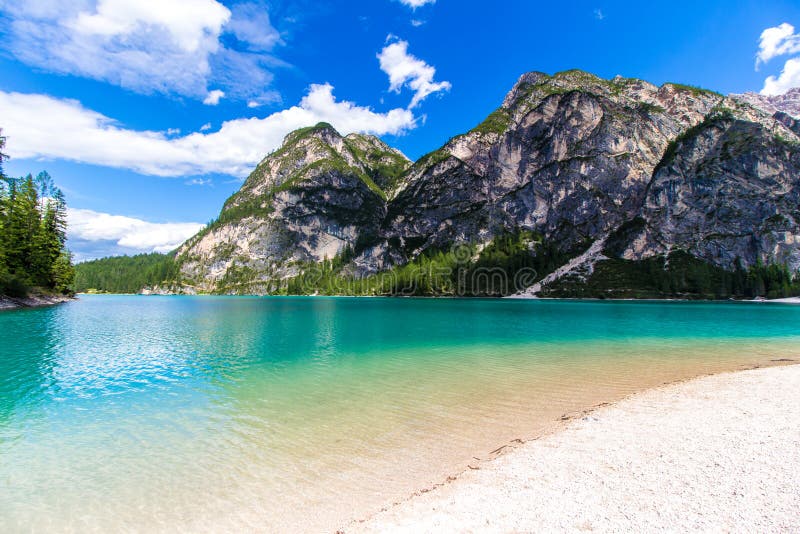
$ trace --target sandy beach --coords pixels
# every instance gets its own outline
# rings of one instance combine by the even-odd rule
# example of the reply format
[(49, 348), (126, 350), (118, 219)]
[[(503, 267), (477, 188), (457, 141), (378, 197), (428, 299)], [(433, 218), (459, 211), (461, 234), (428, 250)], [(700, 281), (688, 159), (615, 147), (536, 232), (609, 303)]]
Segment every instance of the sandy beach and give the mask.
[(790, 304), (800, 304), (800, 297), (789, 297), (787, 298), (775, 299), (769, 302), (789, 303)]
[(508, 445), (506, 453), (493, 460), (475, 464), (460, 475), (362, 521), (345, 526), (345, 532), (464, 532), (577, 531), (741, 531), (780, 532), (800, 530), (800, 364), (708, 376), (640, 393), (622, 401), (575, 418), (561, 431), (530, 442)]

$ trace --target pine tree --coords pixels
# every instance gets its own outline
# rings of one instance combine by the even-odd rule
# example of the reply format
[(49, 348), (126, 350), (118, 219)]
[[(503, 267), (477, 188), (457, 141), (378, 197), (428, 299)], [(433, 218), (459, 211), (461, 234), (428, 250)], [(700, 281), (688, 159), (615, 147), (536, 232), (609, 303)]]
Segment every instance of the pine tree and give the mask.
[(6, 138), (2, 134), (2, 128), (0, 128), (0, 178), (5, 178), (2, 165), (4, 160), (8, 159), (7, 155), (2, 152), (5, 146)]
[(22, 180), (10, 180), (11, 190), (9, 212), (4, 230), (6, 261), (9, 272), (28, 283), (32, 282), (31, 278), (34, 273), (31, 268), (33, 254), (40, 224), (38, 198), (33, 176), (29, 175)]
[(71, 254), (67, 251), (62, 249), (59, 255), (53, 263), (51, 269), (51, 288), (60, 293), (68, 293), (75, 277), (75, 270), (72, 264)]
[(60, 258), (65, 248), (66, 234), (66, 208), (63, 193), (55, 187), (51, 178), (46, 172), (41, 172), (34, 181), (37, 185), (40, 202), (41, 223), (34, 239), (30, 270), (36, 284), (46, 287), (53, 287), (55, 283), (53, 272), (53, 267)]
[(2, 165), (7, 156), (2, 152), (5, 145), (5, 139), (2, 135), (2, 129), (0, 129), (0, 293), (4, 292), (3, 289), (7, 282), (9, 277), (6, 265), (5, 254), (5, 240), (3, 236), (5, 235), (5, 223), (8, 206), (8, 189)]
[[(67, 293), (75, 277), (70, 254), (66, 249), (66, 204), (63, 193), (55, 186), (48, 172), (39, 173), (35, 178), (30, 175), (23, 178), (10, 178), (2, 175), (0, 165), (0, 295), (24, 296), (30, 286)], [(7, 157), (0, 152), (0, 164)], [(4, 145), (4, 140), (0, 135), (0, 150)]]

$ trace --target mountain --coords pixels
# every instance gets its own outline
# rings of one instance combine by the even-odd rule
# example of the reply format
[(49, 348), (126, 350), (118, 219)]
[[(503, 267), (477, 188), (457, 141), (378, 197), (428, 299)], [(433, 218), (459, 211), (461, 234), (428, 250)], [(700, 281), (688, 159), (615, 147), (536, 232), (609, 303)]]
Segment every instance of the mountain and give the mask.
[(179, 248), (177, 256), (184, 282), (198, 291), (210, 291), (247, 284), (247, 291), (268, 293), (276, 289), (274, 281), (301, 274), (304, 266), (339, 256), (348, 249), (361, 246), (377, 232), (386, 214), (387, 202), (410, 163), (404, 155), (372, 136), (353, 134), (343, 137), (327, 123), (289, 133), (279, 149), (265, 158), (249, 176), (239, 191), (227, 200), (218, 219)]
[(499, 234), (521, 228), (534, 230), (568, 250), (579, 248), (588, 240), (597, 240), (639, 213), (646, 189), (671, 140), (702, 121), (723, 98), (711, 93), (673, 85), (659, 88), (641, 81), (618, 78), (608, 81), (580, 71), (571, 71), (554, 76), (531, 72), (521, 77), (501, 106), (471, 132), (451, 139), (444, 147), (420, 159), (406, 174), (403, 188), (389, 208), (384, 228), (388, 250), (384, 261), (363, 261), (370, 268), (380, 268), (389, 263), (403, 262), (432, 246), (445, 247), (455, 242), (486, 241)]
[(771, 115), (778, 113), (784, 113), (789, 115), (796, 119), (800, 119), (800, 88), (792, 88), (782, 95), (771, 95), (769, 96), (751, 92), (731, 96), (748, 103), (753, 106), (763, 110)]
[[(336, 293), (505, 295), (515, 293), (544, 296), (649, 297), (679, 296), (712, 298), (789, 294), (800, 286), (792, 277), (800, 267), (800, 129), (786, 110), (768, 108), (746, 95), (727, 96), (678, 83), (656, 86), (645, 81), (618, 77), (608, 80), (577, 70), (551, 75), (535, 72), (522, 75), (499, 107), (480, 124), (413, 163), (375, 137), (352, 134), (344, 137), (325, 123), (288, 134), (282, 146), (258, 165), (239, 191), (226, 202), (218, 219), (183, 245), (174, 255), (180, 275), (156, 291), (243, 293)], [(498, 270), (514, 280), (491, 286)]]

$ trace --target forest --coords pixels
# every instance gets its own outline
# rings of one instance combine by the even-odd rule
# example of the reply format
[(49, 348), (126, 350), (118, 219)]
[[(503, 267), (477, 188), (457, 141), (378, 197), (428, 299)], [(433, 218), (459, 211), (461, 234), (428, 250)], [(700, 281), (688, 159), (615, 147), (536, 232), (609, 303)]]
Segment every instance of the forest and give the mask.
[[(445, 251), (429, 250), (406, 264), (364, 277), (347, 274), (353, 250), (349, 248), (333, 259), (298, 266), (302, 274), (285, 280), (266, 280), (247, 265), (231, 265), (219, 283), (216, 293), (233, 294), (433, 296), (488, 297), (508, 296), (529, 286), (569, 260), (577, 252), (565, 253), (552, 243), (547, 243), (538, 235), (528, 231), (519, 231), (497, 237), (480, 251), (476, 245), (464, 245)], [(745, 269), (738, 260), (734, 270), (726, 270), (702, 261), (682, 251), (675, 251), (669, 255), (633, 261), (610, 257), (596, 264), (593, 274), (587, 277), (565, 277), (543, 290), (543, 296), (566, 298), (634, 298), (725, 299), (780, 298), (800, 295), (800, 273), (793, 273), (784, 265), (758, 263)], [(76, 266), (75, 291), (82, 292), (137, 293), (143, 288), (181, 286), (180, 268), (172, 255), (152, 253), (133, 256), (111, 257), (81, 263)]]
[(29, 175), (19, 178), (5, 176), (2, 164), (7, 158), (3, 151), (6, 141), (0, 130), (0, 295), (23, 298), (32, 292), (48, 294), (57, 293), (70, 294), (74, 275), (70, 253), (66, 250), (66, 232), (67, 222), (66, 203), (63, 193), (54, 184), (53, 180), (47, 172), (42, 172), (35, 176)]
[(74, 287), (77, 293), (138, 293), (142, 288), (158, 285), (164, 282), (176, 279), (178, 275), (177, 266), (171, 255), (155, 253), (124, 256), (103, 258), (76, 264), (76, 273)]

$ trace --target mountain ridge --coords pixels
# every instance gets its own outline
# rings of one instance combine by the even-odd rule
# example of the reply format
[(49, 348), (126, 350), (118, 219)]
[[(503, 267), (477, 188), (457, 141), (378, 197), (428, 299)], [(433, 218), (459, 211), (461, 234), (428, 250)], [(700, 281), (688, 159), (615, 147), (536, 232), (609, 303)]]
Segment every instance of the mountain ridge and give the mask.
[(773, 115), (780, 112), (789, 115), (795, 119), (800, 119), (800, 88), (791, 88), (785, 94), (779, 95), (763, 95), (758, 93), (750, 92), (739, 94), (732, 94), (731, 96), (744, 101)]
[[(318, 292), (316, 288), (298, 289), (297, 279), (322, 269), (325, 276), (351, 280), (407, 270), (434, 257), (450, 262), (449, 250), (469, 247), (471, 265), (493, 266), (484, 256), (491, 253), (497, 266), (512, 257), (515, 268), (537, 266), (539, 271), (526, 285), (483, 294), (529, 293), (536, 281), (537, 294), (581, 295), (580, 286), (602, 288), (600, 296), (687, 294), (740, 297), (725, 273), (741, 273), (775, 263), (791, 275), (800, 267), (800, 133), (787, 112), (766, 110), (747, 99), (680, 84), (654, 85), (642, 80), (618, 77), (607, 80), (576, 69), (551, 75), (539, 72), (523, 73), (495, 111), (470, 131), (455, 136), (438, 149), (413, 162), (375, 137), (353, 134), (344, 137), (326, 123), (288, 133), (282, 146), (262, 160), (240, 189), (225, 204), (218, 219), (179, 248), (174, 257), (181, 274), (158, 291), (243, 293)], [(594, 279), (600, 271), (648, 268), (670, 273), (670, 257), (685, 270), (663, 276), (686, 279), (687, 269), (730, 288), (722, 292), (705, 287), (693, 292), (686, 281), (677, 280), (670, 291), (613, 286)]]

